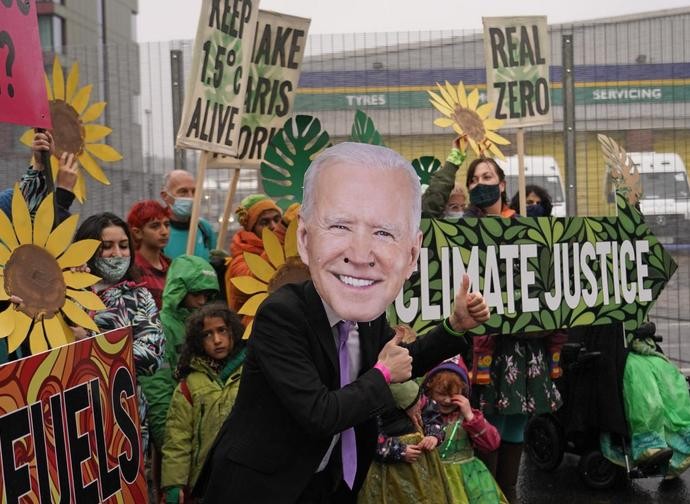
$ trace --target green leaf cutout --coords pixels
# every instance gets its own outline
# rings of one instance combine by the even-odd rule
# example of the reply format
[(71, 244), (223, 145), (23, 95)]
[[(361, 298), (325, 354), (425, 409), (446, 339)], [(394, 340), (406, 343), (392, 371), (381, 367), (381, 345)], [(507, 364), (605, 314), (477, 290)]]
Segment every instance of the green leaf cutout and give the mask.
[(360, 110), (357, 110), (351, 132), (351, 140), (354, 142), (376, 145), (384, 145), (381, 135), (376, 128), (371, 118), (367, 114)]

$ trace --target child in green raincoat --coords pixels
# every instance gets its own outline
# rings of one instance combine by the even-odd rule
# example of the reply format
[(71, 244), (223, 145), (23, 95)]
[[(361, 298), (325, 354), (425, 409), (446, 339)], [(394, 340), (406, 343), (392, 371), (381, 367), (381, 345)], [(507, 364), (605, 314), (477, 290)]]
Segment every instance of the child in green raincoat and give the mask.
[(246, 352), (241, 338), (244, 329), (237, 315), (223, 304), (214, 303), (205, 306), (192, 314), (187, 321), (187, 334), (184, 348), (177, 367), (176, 376), (180, 381), (173, 395), (167, 419), (163, 449), (162, 474), (161, 485), (166, 495), (166, 502), (192, 502), (189, 491), (196, 481), (212, 443), (233, 406), (237, 393), (242, 366)]

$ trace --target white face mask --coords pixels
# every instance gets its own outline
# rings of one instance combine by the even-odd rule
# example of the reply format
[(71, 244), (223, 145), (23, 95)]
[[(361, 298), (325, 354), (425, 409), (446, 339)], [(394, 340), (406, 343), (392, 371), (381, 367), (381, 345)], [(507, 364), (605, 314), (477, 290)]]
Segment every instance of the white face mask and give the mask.
[(444, 212), (442, 216), (442, 218), (447, 219), (456, 219), (461, 218), (465, 215), (463, 211), (456, 211), (454, 212)]

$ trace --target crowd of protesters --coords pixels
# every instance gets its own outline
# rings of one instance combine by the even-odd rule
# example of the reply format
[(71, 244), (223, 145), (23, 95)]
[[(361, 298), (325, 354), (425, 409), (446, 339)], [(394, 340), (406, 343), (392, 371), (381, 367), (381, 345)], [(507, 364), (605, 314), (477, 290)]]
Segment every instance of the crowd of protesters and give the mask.
[[(151, 496), (157, 502), (202, 502), (192, 494), (210, 449), (236, 401), (248, 348), (242, 335), (249, 318), (237, 314), (248, 298), (230, 280), (252, 274), (244, 256), (246, 252), (266, 257), (261, 233), (268, 228), (283, 244), (289, 222), (298, 216), (299, 204), (284, 212), (264, 193), (243, 198), (236, 212), (242, 228), (234, 234), (228, 251), (219, 251), (215, 232), (207, 221), (200, 219), (193, 255), (185, 255), (195, 186), (193, 174), (177, 169), (164, 176), (159, 199), (135, 202), (124, 219), (109, 212), (84, 217), (74, 239), (96, 239), (102, 243), (85, 268), (102, 279), (93, 287), (107, 309), (91, 313), (100, 332), (131, 325), (143, 448), (149, 457)], [(527, 420), (532, 415), (556, 411), (562, 402), (554, 382), (562, 375), (558, 357), (566, 335), (558, 332), (538, 336), (506, 337), (496, 334), (473, 337), (470, 351), (439, 363), (421, 380), (389, 385), (397, 408), (377, 413), (378, 434), (373, 463), (360, 487), (359, 503), (397, 502), (497, 503), (514, 501)], [(455, 219), (465, 216), (516, 218), (517, 195), (509, 205), (503, 172), (493, 160), (480, 158), (469, 165), (464, 186), (456, 175), (465, 156), (454, 147), (444, 167), (436, 173), (420, 204), (424, 217)], [(50, 133), (36, 133), (33, 144), (34, 161), (18, 185), (33, 215), (47, 192), (46, 175), (38, 154), (53, 147)], [(58, 220), (69, 217), (76, 177), (76, 160), (66, 153), (60, 158), (55, 187)], [(528, 216), (548, 216), (552, 207), (547, 192), (536, 186), (528, 186)], [(12, 218), (12, 188), (0, 192), (0, 210)], [(75, 340), (91, 337), (93, 333), (79, 327), (71, 327)], [(7, 358), (14, 359), (29, 355), (25, 344)], [(215, 255), (228, 258), (214, 268), (209, 262)], [(416, 337), (408, 327), (399, 328), (409, 339)]]

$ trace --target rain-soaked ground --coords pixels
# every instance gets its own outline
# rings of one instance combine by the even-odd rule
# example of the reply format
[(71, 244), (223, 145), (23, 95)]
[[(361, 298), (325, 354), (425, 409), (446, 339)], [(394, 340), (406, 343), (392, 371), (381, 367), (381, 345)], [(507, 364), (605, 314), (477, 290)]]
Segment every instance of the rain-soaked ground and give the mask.
[(543, 472), (536, 468), (525, 454), (523, 456), (518, 487), (518, 502), (525, 504), (578, 504), (582, 503), (603, 504), (682, 503), (690, 503), (690, 471), (686, 471), (678, 480), (664, 481), (659, 477), (628, 480), (623, 477), (613, 489), (596, 491), (589, 489), (580, 478), (577, 468), (579, 457), (567, 453), (561, 465), (554, 472)]

